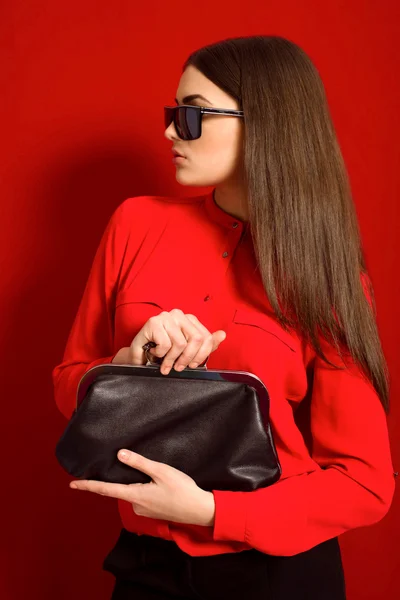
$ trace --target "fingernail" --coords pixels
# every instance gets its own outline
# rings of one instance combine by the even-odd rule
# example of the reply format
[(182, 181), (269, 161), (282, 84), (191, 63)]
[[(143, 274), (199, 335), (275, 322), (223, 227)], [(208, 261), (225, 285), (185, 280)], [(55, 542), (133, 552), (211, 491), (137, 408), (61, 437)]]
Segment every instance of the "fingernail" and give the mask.
[(119, 453), (119, 457), (122, 459), (127, 459), (128, 457), (128, 452), (124, 450), (121, 450)]
[(70, 488), (73, 489), (78, 489), (77, 485), (74, 483), (70, 483)]

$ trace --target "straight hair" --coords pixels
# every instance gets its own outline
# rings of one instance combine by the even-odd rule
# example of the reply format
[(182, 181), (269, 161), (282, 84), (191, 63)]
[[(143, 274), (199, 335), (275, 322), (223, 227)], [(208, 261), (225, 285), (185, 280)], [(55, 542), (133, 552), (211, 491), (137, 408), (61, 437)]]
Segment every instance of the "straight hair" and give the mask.
[(248, 202), (249, 219), (257, 263), (265, 290), (278, 321), (285, 330), (293, 328), (311, 345), (319, 357), (334, 368), (343, 368), (331, 362), (322, 350), (320, 336), (334, 346), (341, 360), (351, 358), (374, 388), (385, 410), (389, 413), (389, 374), (379, 336), (376, 319), (376, 306), (372, 283), (367, 271), (359, 228), (348, 176), (331, 117), (323, 84), (316, 67), (306, 53), (296, 44), (281, 36), (256, 36), (229, 38), (201, 48), (192, 53), (184, 63), (183, 72), (190, 64), (238, 102), (239, 109), (244, 111), (243, 173)]

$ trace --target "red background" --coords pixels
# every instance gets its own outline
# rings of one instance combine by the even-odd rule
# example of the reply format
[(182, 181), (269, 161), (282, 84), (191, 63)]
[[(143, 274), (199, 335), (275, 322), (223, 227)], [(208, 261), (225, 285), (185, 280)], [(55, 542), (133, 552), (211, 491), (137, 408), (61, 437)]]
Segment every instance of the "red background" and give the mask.
[[(395, 470), (399, 470), (399, 374), (397, 309), (400, 295), (398, 272), (399, 192), (399, 99), (398, 2), (355, 1), (343, 2), (246, 0), (245, 6), (237, 0), (188, 3), (100, 1), (3, 0), (0, 6), (0, 107), (2, 139), (0, 162), (1, 199), (0, 238), (1, 273), (2, 459), (1, 598), (8, 600), (110, 598), (113, 576), (100, 570), (104, 555), (116, 540), (120, 527), (116, 503), (112, 499), (68, 490), (70, 479), (57, 464), (53, 449), (66, 423), (55, 407), (50, 372), (60, 361), (98, 242), (113, 210), (127, 197), (145, 194), (197, 195), (202, 189), (181, 187), (175, 180), (175, 167), (171, 164), (170, 144), (163, 136), (162, 105), (173, 102), (184, 60), (195, 48), (227, 37), (260, 34), (284, 35), (301, 45), (315, 62), (324, 80), (335, 125), (349, 171), (370, 273), (375, 288), (381, 337), (392, 378), (389, 424)], [(398, 541), (400, 513), (397, 493), (390, 513), (377, 525), (348, 532), (340, 538), (346, 575), (349, 600), (393, 600), (399, 596), (395, 573), (399, 568)]]

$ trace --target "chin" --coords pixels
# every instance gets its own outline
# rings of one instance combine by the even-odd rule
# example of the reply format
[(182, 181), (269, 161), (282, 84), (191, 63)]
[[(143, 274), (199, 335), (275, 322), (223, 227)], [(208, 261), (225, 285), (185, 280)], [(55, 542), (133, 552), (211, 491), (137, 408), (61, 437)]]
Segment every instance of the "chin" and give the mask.
[(191, 176), (188, 174), (182, 173), (183, 169), (181, 170), (177, 169), (176, 176), (176, 181), (182, 185), (185, 186), (200, 186), (202, 185), (201, 181), (200, 184), (195, 177)]
[(205, 187), (210, 187), (215, 185), (215, 181), (211, 181), (209, 177), (205, 177), (195, 176), (189, 172), (185, 172), (185, 168), (179, 169), (179, 167), (176, 171), (176, 181), (184, 186)]

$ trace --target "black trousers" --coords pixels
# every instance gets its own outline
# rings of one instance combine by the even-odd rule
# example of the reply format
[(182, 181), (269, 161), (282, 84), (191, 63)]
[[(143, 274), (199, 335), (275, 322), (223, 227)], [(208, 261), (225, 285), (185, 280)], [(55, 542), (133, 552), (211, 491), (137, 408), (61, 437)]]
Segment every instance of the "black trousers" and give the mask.
[(144, 535), (138, 535), (122, 529), (117, 543), (104, 560), (103, 569), (113, 574), (116, 579), (111, 600), (150, 600), (173, 599), (200, 600), (346, 600), (344, 575), (338, 538), (333, 538), (295, 556), (272, 556), (254, 549), (211, 556), (191, 556), (185, 553), (172, 541)]

